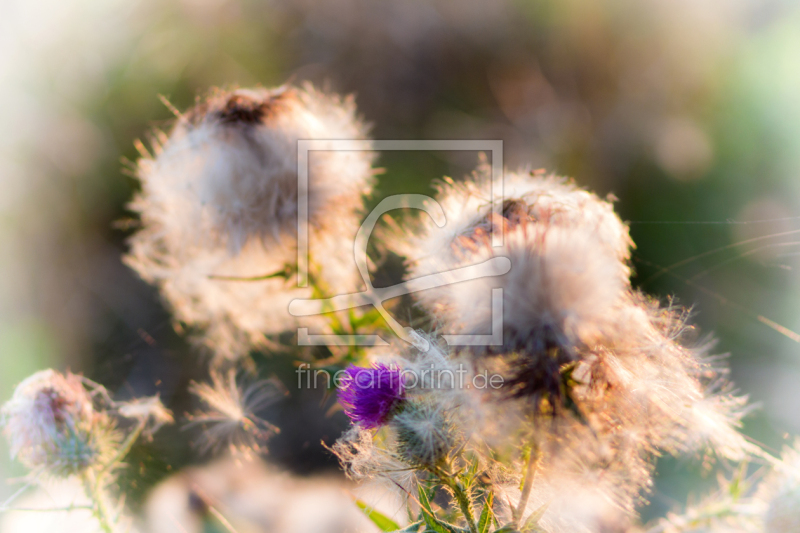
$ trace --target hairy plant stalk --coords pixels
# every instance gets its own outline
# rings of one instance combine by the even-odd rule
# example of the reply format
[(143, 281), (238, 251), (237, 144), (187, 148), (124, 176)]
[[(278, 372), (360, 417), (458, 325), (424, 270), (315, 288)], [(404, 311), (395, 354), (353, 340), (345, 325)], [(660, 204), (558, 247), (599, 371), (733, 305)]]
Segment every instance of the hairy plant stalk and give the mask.
[(113, 527), (116, 521), (112, 516), (108, 507), (102, 485), (99, 476), (93, 476), (87, 472), (83, 477), (84, 488), (87, 495), (92, 502), (91, 509), (93, 515), (97, 520), (101, 528), (104, 533), (114, 533)]
[(467, 492), (460, 483), (451, 476), (438, 470), (435, 474), (443, 484), (452, 491), (462, 513), (468, 526), (470, 533), (478, 533), (478, 529), (472, 509), (472, 502)]
[(468, 495), (466, 493), (457, 482), (451, 485), (454, 494), (467, 523), (471, 533), (478, 533), (477, 525), (476, 525), (472, 510), (471, 502)]
[(120, 464), (125, 457), (129, 452), (142, 433), (147, 424), (147, 419), (141, 419), (134, 430), (130, 432), (126, 438), (121, 444), (117, 452), (113, 457), (100, 471), (96, 477), (98, 484), (101, 484), (104, 477), (113, 470), (113, 468)]
[(92, 503), (91, 508), (93, 514), (98, 521), (104, 533), (113, 533), (116, 520), (112, 515), (107, 503), (104, 488), (104, 478), (117, 466), (121, 463), (141, 434), (146, 426), (148, 420), (142, 419), (121, 444), (118, 450), (111, 460), (95, 475), (90, 472), (84, 474), (83, 479), (85, 490)]
[(519, 502), (512, 514), (513, 524), (518, 528), (525, 512), (532, 488), (540, 456), (537, 446), (534, 444), (530, 450), (522, 489)]

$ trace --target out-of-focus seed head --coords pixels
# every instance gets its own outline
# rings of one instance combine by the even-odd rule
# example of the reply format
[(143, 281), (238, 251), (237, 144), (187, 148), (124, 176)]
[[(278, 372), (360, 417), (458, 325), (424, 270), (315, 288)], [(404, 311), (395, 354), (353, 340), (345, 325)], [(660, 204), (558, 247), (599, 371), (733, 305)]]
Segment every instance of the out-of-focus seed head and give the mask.
[[(572, 380), (569, 373), (585, 349), (615, 332), (615, 311), (625, 300), (630, 286), (628, 261), (631, 244), (626, 227), (615, 214), (611, 204), (563, 179), (538, 172), (505, 173), (505, 199), (492, 201), (488, 167), (479, 167), (474, 182), (457, 183), (449, 182), (442, 186), (438, 200), (445, 211), (448, 223), (443, 229), (428, 220), (407, 251), (412, 278), (453, 269), (504, 256), (512, 263), (507, 274), (448, 285), (419, 293), (420, 303), (438, 320), (444, 333), (487, 334), (498, 318), (492, 304), (492, 290), (502, 289), (502, 345), (471, 347), (474, 355), (498, 354), (505, 357), (508, 369), (505, 390), (512, 398), (532, 397), (535, 410), (556, 411), (569, 401), (564, 385)], [(503, 246), (493, 246), (492, 230), (503, 232)]]
[(773, 500), (769, 502), (769, 507), (765, 516), (765, 533), (788, 533), (800, 531), (800, 487), (796, 487), (792, 490), (788, 490), (776, 496)]
[(363, 198), (372, 188), (374, 152), (334, 150), (333, 140), (368, 140), (367, 127), (357, 115), (353, 99), (325, 94), (308, 85), (299, 88), (215, 90), (178, 118), (170, 134), (157, 134), (152, 155), (141, 145), (142, 156), (135, 169), (142, 188), (128, 207), (141, 218), (141, 229), (129, 239), (130, 251), (124, 260), (147, 281), (159, 287), (177, 322), (188, 327), (195, 338), (219, 357), (234, 359), (270, 344), (265, 335), (277, 334), (295, 326), (298, 320), (287, 312), (292, 299), (312, 297), (311, 289), (293, 287), (297, 269), (297, 234), (299, 209), (298, 142), (303, 139), (319, 142), (308, 155), (307, 208), (311, 275), (319, 290), (354, 291), (362, 285), (353, 256), (353, 243), (361, 221)]
[[(170, 193), (151, 181), (160, 178), (185, 186), (186, 201), (200, 204), (186, 207), (194, 222), (204, 224), (210, 235), (191, 235), (197, 240), (211, 239), (225, 244), (237, 250), (253, 237), (268, 242), (294, 240), (297, 227), (298, 203), (298, 140), (315, 139), (329, 145), (332, 139), (365, 140), (368, 128), (356, 115), (353, 99), (324, 94), (307, 85), (301, 88), (285, 86), (270, 90), (261, 88), (226, 91), (215, 89), (179, 118), (170, 136), (155, 159), (142, 159), (139, 164), (141, 177), (154, 194)], [(343, 229), (331, 217), (350, 216), (361, 207), (361, 196), (369, 192), (372, 183), (374, 154), (369, 151), (330, 151), (308, 154), (308, 206), (309, 222), (314, 229), (320, 230), (324, 227)]]
[(29, 468), (60, 477), (69, 476), (99, 465), (113, 452), (118, 439), (112, 420), (106, 412), (95, 410), (91, 395), (86, 389), (80, 377), (70, 373), (64, 375), (52, 370), (44, 370), (31, 376), (18, 385), (12, 397), (2, 408), (2, 420), (3, 432), (10, 443), (11, 455)]
[[(595, 340), (610, 328), (607, 318), (629, 288), (627, 260), (631, 243), (625, 226), (614, 213), (610, 204), (560, 178), (534, 173), (507, 173), (504, 180), (506, 199), (491, 202), (491, 185), (486, 168), (480, 167), (473, 182), (444, 184), (437, 199), (444, 210), (448, 221), (443, 229), (426, 220), (420, 233), (404, 251), (413, 277), (447, 271), (499, 257), (508, 257), (512, 268), (506, 275), (486, 277), (436, 288), (419, 294), (420, 302), (441, 324), (445, 333), (485, 334), (491, 331), (493, 317), (491, 301), (492, 289), (503, 289), (503, 346), (482, 347), (483, 351), (506, 353), (516, 350), (537, 351), (552, 341), (568, 350)], [(504, 244), (494, 248), (491, 232), (494, 228), (503, 232)]]
[[(481, 166), (471, 181), (457, 183), (447, 179), (437, 199), (448, 221), (443, 228), (424, 217), (421, 230), (397, 248), (408, 258), (411, 279), (449, 271), (501, 257), (510, 259), (509, 273), (440, 286), (417, 294), (420, 304), (433, 316), (440, 332), (487, 336), (499, 316), (492, 302), (492, 290), (502, 289), (502, 345), (460, 348), (480, 370), (500, 373), (505, 379), (494, 409), (500, 419), (510, 403), (527, 410), (520, 420), (520, 431), (534, 440), (551, 461), (547, 467), (555, 471), (604, 472), (614, 504), (633, 513), (639, 493), (651, 485), (652, 453), (710, 452), (732, 460), (741, 460), (750, 448), (736, 429), (743, 412), (744, 399), (731, 396), (720, 365), (705, 358), (710, 345), (689, 340), (686, 316), (631, 289), (629, 262), (632, 244), (626, 225), (618, 218), (611, 204), (565, 180), (538, 172), (505, 173), (503, 199), (493, 198), (489, 167)], [(491, 230), (503, 230), (503, 245), (494, 247)]]
[(251, 383), (238, 382), (235, 370), (231, 370), (224, 375), (216, 371), (211, 372), (211, 383), (191, 383), (190, 390), (203, 403), (203, 409), (190, 416), (190, 422), (187, 427), (198, 426), (202, 428), (197, 444), (202, 453), (227, 449), (230, 453), (248, 458), (265, 450), (268, 439), (281, 430), (259, 416), (261, 411), (281, 398), (283, 390), (276, 381), (262, 380)]

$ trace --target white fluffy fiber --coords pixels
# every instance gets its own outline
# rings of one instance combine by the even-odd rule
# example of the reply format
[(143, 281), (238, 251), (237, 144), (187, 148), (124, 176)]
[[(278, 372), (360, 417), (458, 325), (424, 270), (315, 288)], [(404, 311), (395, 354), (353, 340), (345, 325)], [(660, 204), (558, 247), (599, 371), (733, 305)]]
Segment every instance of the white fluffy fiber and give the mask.
[[(169, 137), (162, 134), (151, 155), (145, 153), (136, 168), (142, 188), (129, 207), (141, 217), (142, 228), (130, 239), (130, 251), (124, 260), (147, 281), (158, 286), (178, 321), (202, 332), (199, 338), (219, 356), (235, 357), (265, 342), (264, 335), (284, 331), (296, 323), (286, 310), (291, 299), (311, 296), (311, 290), (297, 289), (295, 277), (250, 281), (225, 281), (212, 276), (252, 277), (279, 272), (296, 263), (297, 193), (297, 140), (302, 139), (366, 139), (367, 129), (357, 116), (353, 100), (324, 94), (309, 86), (215, 92), (179, 117)], [(352, 248), (361, 219), (362, 196), (371, 190), (374, 152), (311, 151), (309, 161), (309, 206), (311, 262), (319, 281), (333, 293), (347, 292), (359, 287)]]
[[(571, 396), (586, 423), (569, 416), (559, 417), (536, 434), (545, 457), (559, 458), (550, 468), (592, 472), (601, 470), (612, 478), (606, 496), (622, 509), (633, 510), (638, 493), (650, 485), (652, 466), (646, 458), (655, 449), (675, 453), (713, 450), (717, 455), (740, 461), (750, 448), (737, 430), (744, 399), (732, 396), (724, 386), (723, 371), (705, 360), (707, 346), (685, 346), (685, 316), (645, 298), (630, 287), (628, 259), (632, 245), (626, 226), (614, 212), (611, 204), (561, 178), (526, 172), (506, 173), (502, 217), (493, 216), (487, 167), (479, 169), (473, 182), (456, 183), (449, 181), (442, 186), (438, 200), (448, 220), (443, 229), (426, 219), (421, 230), (402, 251), (409, 260), (410, 278), (467, 266), (495, 257), (509, 257), (512, 269), (505, 275), (447, 285), (415, 294), (422, 306), (439, 321), (443, 333), (488, 335), (492, 329), (491, 288), (503, 288), (503, 346), (466, 349), (479, 367), (493, 364), (497, 358), (480, 357), (488, 351), (504, 355), (513, 379), (529, 379), (525, 402), (536, 413), (539, 394), (550, 394), (549, 386), (529, 377), (536, 368), (545, 372), (552, 360), (549, 342), (555, 342), (559, 349), (560, 363), (575, 362), (571, 377), (577, 381)], [(506, 227), (503, 246), (492, 247), (491, 230), (493, 221)], [(496, 418), (507, 416), (506, 401)], [(547, 379), (560, 379), (560, 367)]]
[(793, 447), (786, 447), (781, 455), (781, 461), (773, 466), (773, 470), (768, 474), (759, 486), (755, 496), (755, 502), (762, 512), (761, 520), (764, 533), (788, 533), (800, 530), (800, 440), (796, 440)]
[(425, 221), (423, 230), (403, 252), (409, 259), (411, 278), (475, 264), (493, 257), (509, 257), (512, 271), (500, 277), (490, 277), (449, 285), (417, 294), (420, 303), (444, 323), (443, 333), (489, 334), (491, 330), (491, 288), (503, 288), (503, 310), (504, 332), (511, 340), (525, 342), (516, 335), (531, 335), (545, 327), (550, 327), (567, 336), (573, 343), (594, 335), (604, 327), (609, 309), (618, 304), (629, 286), (627, 261), (631, 244), (627, 228), (614, 213), (612, 205), (560, 178), (527, 172), (505, 173), (505, 208), (513, 201), (525, 201), (528, 220), (507, 226), (503, 247), (492, 248), (490, 234), (492, 205), (490, 200), (491, 182), (488, 177), (488, 168), (482, 167), (476, 173), (474, 182), (444, 184), (437, 199), (444, 210), (448, 223), (440, 229), (431, 221)]

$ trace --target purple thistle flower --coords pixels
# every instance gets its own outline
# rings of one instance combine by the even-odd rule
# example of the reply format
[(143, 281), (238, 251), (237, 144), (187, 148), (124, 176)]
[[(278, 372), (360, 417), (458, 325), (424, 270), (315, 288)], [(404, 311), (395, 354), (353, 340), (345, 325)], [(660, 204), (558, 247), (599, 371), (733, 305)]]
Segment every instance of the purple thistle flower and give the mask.
[(354, 424), (360, 423), (366, 429), (376, 428), (386, 423), (394, 408), (403, 400), (404, 392), (403, 377), (400, 370), (391, 368), (382, 364), (376, 364), (371, 368), (351, 365), (345, 370), (340, 382), (338, 394), (339, 403), (343, 406), (344, 411)]

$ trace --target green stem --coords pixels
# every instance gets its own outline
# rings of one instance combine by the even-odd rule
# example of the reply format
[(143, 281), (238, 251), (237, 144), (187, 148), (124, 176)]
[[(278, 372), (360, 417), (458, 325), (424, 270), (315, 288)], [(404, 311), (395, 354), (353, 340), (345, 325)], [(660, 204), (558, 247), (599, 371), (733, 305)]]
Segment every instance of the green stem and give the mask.
[(116, 466), (121, 463), (143, 431), (147, 423), (147, 419), (142, 419), (134, 430), (130, 432), (121, 445), (117, 452), (112, 458), (102, 469), (96, 476), (97, 484), (100, 485), (104, 477)]
[(437, 475), (442, 483), (451, 489), (462, 512), (469, 528), (470, 533), (478, 533), (478, 529), (472, 509), (472, 505), (469, 496), (459, 482), (449, 476), (440, 472)]
[(517, 506), (512, 513), (513, 526), (518, 529), (524, 514), (530, 495), (533, 486), (533, 482), (538, 464), (539, 456), (538, 447), (534, 444), (531, 449), (529, 454), (525, 476), (519, 502)]
[(83, 476), (85, 490), (92, 503), (92, 513), (98, 521), (104, 533), (113, 533), (116, 520), (111, 513), (106, 500), (104, 479), (115, 467), (121, 463), (141, 434), (146, 426), (148, 420), (142, 419), (138, 424), (126, 437), (113, 457), (95, 474), (88, 472)]
[(456, 485), (453, 490), (460, 507), (469, 527), (471, 533), (478, 533), (477, 527), (473, 513), (471, 503), (466, 493)]
[(97, 520), (104, 533), (114, 533), (113, 525), (115, 521), (109, 511), (106, 501), (105, 495), (99, 478), (88, 473), (83, 476), (84, 486), (87, 495), (90, 499), (92, 503), (91, 509), (94, 516)]

